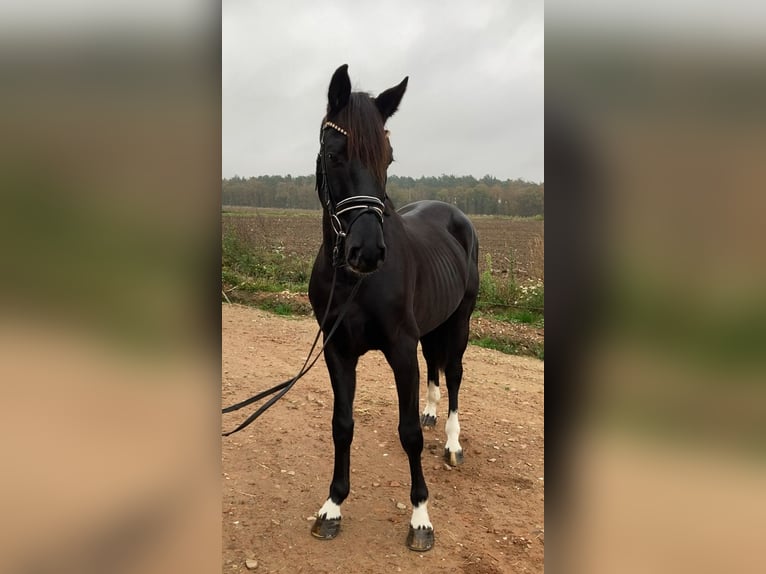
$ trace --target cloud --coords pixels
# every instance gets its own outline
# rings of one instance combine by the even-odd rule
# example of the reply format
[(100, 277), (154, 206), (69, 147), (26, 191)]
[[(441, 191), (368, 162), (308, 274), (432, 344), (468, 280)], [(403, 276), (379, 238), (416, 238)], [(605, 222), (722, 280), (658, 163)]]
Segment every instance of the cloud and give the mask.
[(330, 75), (340, 64), (348, 63), (353, 89), (377, 93), (410, 76), (409, 88), (398, 113), (389, 122), (397, 160), (390, 173), (410, 176), (451, 174), (543, 180), (543, 8), (542, 3), (475, 1), (468, 10), (464, 4), (398, 1), (375, 5), (344, 1), (327, 4), (300, 1), (273, 3), (224, 2), (223, 11), (223, 175), (311, 174), (317, 147), (318, 124), (324, 112)]

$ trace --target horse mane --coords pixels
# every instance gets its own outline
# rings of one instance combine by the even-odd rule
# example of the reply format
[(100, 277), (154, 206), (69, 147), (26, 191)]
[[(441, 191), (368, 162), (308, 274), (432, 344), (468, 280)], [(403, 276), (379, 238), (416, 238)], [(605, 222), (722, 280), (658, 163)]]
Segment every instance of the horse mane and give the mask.
[(384, 122), (374, 100), (370, 94), (362, 92), (352, 92), (347, 105), (332, 119), (348, 130), (347, 151), (350, 159), (356, 158), (371, 171), (373, 175), (381, 185), (385, 184), (387, 168), (392, 158), (391, 149), (384, 127)]

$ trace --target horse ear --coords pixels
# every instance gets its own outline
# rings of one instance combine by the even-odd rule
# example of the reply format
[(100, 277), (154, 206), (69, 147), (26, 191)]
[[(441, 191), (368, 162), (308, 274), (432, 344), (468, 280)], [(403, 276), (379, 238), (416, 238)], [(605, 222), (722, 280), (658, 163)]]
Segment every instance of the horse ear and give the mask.
[(351, 89), (351, 83), (348, 74), (348, 65), (344, 64), (337, 69), (333, 75), (330, 84), (328, 94), (328, 115), (335, 114), (347, 105), (350, 97)]
[(402, 98), (406, 90), (408, 82), (408, 77), (407, 75), (400, 84), (381, 93), (375, 100), (376, 105), (381, 113), (384, 122), (397, 111)]

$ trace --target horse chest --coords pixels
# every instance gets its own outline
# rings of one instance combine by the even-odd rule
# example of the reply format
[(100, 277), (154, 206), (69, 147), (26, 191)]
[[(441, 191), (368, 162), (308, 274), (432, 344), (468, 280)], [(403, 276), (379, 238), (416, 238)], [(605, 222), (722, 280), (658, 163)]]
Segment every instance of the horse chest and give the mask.
[(386, 347), (395, 336), (399, 329), (393, 322), (394, 314), (381, 316), (367, 312), (352, 313), (343, 323), (343, 336), (346, 348), (360, 355), (372, 350), (380, 350)]

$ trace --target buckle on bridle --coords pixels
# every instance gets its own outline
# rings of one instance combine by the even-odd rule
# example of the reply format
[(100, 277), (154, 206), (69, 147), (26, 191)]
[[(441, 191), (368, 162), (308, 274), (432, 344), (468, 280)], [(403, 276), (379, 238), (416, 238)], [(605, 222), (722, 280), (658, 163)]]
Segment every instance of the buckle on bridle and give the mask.
[[(333, 230), (338, 238), (342, 238), (346, 236), (346, 234), (343, 230), (342, 224), (336, 213), (330, 213), (330, 220)], [(337, 246), (337, 240), (336, 243)]]

